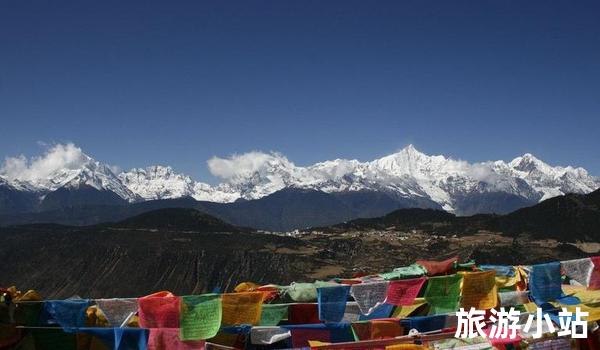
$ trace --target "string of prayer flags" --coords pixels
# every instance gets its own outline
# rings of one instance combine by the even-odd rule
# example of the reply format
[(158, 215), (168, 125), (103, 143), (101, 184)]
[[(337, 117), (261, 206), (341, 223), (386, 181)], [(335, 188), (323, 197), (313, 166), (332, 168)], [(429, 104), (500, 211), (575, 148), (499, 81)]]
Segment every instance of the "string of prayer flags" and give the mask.
[(378, 282), (372, 282), (352, 285), (350, 291), (351, 296), (355, 299), (362, 314), (368, 315), (378, 306), (384, 303), (387, 296), (389, 282), (385, 281), (380, 281)]
[(251, 328), (250, 335), (250, 339), (252, 344), (257, 345), (269, 345), (277, 343), (285, 340), (291, 337), (291, 333), (290, 330), (285, 328), (272, 326), (257, 326)]
[(86, 311), (90, 304), (89, 299), (69, 299), (65, 300), (54, 300), (44, 301), (41, 316), (41, 324), (58, 324), (66, 331), (71, 331), (75, 328), (85, 327)]
[(260, 321), (263, 301), (263, 292), (246, 292), (244, 293), (238, 293), (222, 294), (222, 323), (225, 325), (236, 325), (243, 324), (258, 325)]
[(181, 340), (200, 340), (212, 338), (217, 334), (220, 328), (222, 317), (221, 296), (217, 294), (206, 294), (204, 295), (183, 296), (181, 300), (180, 325), (180, 336)]
[(343, 318), (350, 289), (350, 286), (346, 285), (336, 285), (338, 286), (324, 287), (317, 288), (318, 294), (318, 300), (319, 320), (327, 322), (339, 322)]
[(288, 306), (288, 323), (293, 324), (313, 324), (321, 322), (319, 318), (318, 311), (318, 304), (292, 304)]
[(415, 299), (418, 295), (422, 287), (426, 280), (426, 278), (419, 278), (417, 279), (402, 280), (390, 281), (387, 290), (387, 294), (385, 302), (393, 305), (400, 306), (405, 306), (412, 305)]
[(283, 320), (288, 318), (288, 305), (284, 304), (263, 304), (262, 307), (260, 326), (275, 326), (279, 324)]
[(509, 292), (504, 292), (498, 293), (498, 295), (500, 306), (516, 306), (526, 304), (530, 302), (527, 291), (511, 291)]
[(532, 265), (529, 277), (529, 286), (532, 298), (537, 305), (552, 301), (557, 301), (565, 305), (579, 304), (580, 300), (575, 297), (568, 297), (564, 295), (561, 286), (561, 269), (560, 262), (551, 262), (551, 263)]
[(179, 336), (179, 329), (175, 328), (151, 328), (149, 332), (147, 350), (205, 350), (205, 340), (187, 341), (181, 340)]
[(100, 299), (94, 300), (104, 315), (109, 324), (114, 327), (119, 327), (138, 310), (138, 303), (136, 298), (115, 298), (111, 299)]
[(138, 313), (140, 326), (144, 328), (180, 328), (180, 298), (175, 296), (159, 297), (149, 296), (149, 297), (138, 298)]
[(496, 307), (498, 303), (497, 296), (497, 288), (495, 280), (496, 271), (473, 272), (463, 273), (462, 297), (461, 302), (462, 307), (468, 310), (472, 307), (478, 310), (488, 310)]
[(424, 295), (425, 299), (430, 306), (429, 314), (443, 314), (457, 311), (459, 303), (462, 279), (462, 275), (454, 274), (454, 275), (434, 277), (428, 278), (427, 286)]
[(443, 261), (423, 260), (417, 260), (416, 263), (424, 267), (427, 272), (427, 276), (433, 276), (447, 274), (451, 273), (454, 271), (456, 263), (458, 262), (458, 257), (452, 257)]

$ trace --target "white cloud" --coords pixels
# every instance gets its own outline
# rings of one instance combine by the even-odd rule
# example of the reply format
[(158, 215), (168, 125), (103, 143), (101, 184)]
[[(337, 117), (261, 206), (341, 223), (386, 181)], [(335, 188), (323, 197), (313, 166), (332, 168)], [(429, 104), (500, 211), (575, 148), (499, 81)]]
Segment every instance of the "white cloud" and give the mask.
[(46, 178), (55, 172), (61, 169), (77, 169), (89, 159), (80, 148), (71, 143), (65, 144), (57, 144), (50, 147), (43, 155), (27, 159), (24, 155), (13, 157), (6, 157), (0, 169), (0, 174), (10, 179), (29, 180), (33, 180)]
[(274, 167), (284, 167), (290, 169), (295, 168), (295, 165), (288, 160), (285, 156), (275, 152), (267, 153), (257, 151), (253, 151), (242, 154), (233, 154), (227, 158), (213, 157), (207, 161), (209, 171), (215, 176), (228, 181), (251, 176), (256, 173), (263, 174)]

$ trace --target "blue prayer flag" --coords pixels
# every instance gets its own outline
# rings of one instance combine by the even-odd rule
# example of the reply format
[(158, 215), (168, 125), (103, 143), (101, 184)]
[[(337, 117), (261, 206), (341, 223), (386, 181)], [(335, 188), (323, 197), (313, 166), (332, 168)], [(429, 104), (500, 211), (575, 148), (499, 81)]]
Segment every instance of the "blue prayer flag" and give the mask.
[(340, 285), (338, 286), (325, 287), (317, 288), (319, 319), (326, 322), (340, 322), (343, 318), (350, 289), (350, 286), (346, 285)]
[(46, 325), (58, 324), (62, 327), (64, 331), (69, 332), (76, 328), (85, 327), (86, 311), (91, 302), (87, 299), (70, 299), (68, 300), (52, 300), (44, 301), (43, 308), (40, 318), (41, 324)]

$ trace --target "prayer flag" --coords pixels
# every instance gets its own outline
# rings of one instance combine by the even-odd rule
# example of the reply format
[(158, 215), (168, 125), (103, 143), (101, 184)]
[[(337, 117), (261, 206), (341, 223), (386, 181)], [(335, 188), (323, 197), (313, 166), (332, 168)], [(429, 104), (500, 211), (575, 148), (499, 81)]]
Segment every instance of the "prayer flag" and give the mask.
[(425, 299), (430, 306), (430, 310), (429, 314), (438, 314), (454, 312), (458, 309), (461, 288), (462, 276), (457, 274), (452, 275), (429, 278), (424, 296)]
[(417, 260), (416, 263), (424, 267), (427, 272), (427, 275), (432, 276), (445, 274), (452, 273), (458, 260), (458, 257), (453, 257), (442, 261), (424, 260)]
[(275, 326), (279, 324), (283, 319), (288, 319), (288, 305), (282, 304), (263, 304), (262, 307), (260, 326)]
[(550, 263), (534, 265), (531, 268), (531, 272), (529, 278), (529, 286), (532, 297), (536, 304), (540, 305), (546, 302), (553, 301), (557, 301), (564, 304), (570, 305), (574, 304), (578, 304), (581, 302), (575, 297), (566, 297), (563, 293), (561, 287), (561, 272), (560, 262), (552, 262)]
[(222, 295), (222, 323), (225, 325), (236, 325), (243, 324), (258, 325), (260, 321), (262, 308), (263, 296), (263, 292), (247, 292), (243, 293), (230, 293)]
[(86, 311), (91, 302), (86, 299), (70, 299), (66, 300), (52, 300), (44, 301), (41, 317), (42, 324), (53, 324), (55, 323), (59, 325), (66, 331), (72, 331), (72, 329), (86, 326), (85, 325)]
[(497, 297), (497, 287), (495, 281), (496, 271), (491, 271), (463, 273), (462, 299), (461, 304), (467, 311), (472, 307), (478, 310), (488, 310), (496, 307), (498, 302)]
[(319, 319), (326, 322), (339, 322), (343, 318), (350, 289), (350, 286), (346, 285), (339, 285), (335, 286), (318, 288), (318, 301)]
[(110, 325), (114, 327), (120, 327), (131, 315), (136, 313), (138, 309), (138, 304), (137, 299), (133, 298), (116, 298), (112, 299), (97, 299), (96, 303), (102, 312), (105, 316)]
[(140, 327), (145, 328), (180, 328), (180, 297), (170, 296), (168, 297), (146, 297), (138, 299), (138, 305), (139, 309), (138, 314)]
[(562, 270), (566, 276), (575, 281), (585, 286), (589, 286), (592, 273), (594, 269), (594, 264), (590, 258), (584, 258), (582, 259), (577, 259), (565, 261), (560, 262)]
[(200, 340), (212, 338), (217, 334), (220, 328), (222, 317), (222, 312), (220, 295), (216, 294), (207, 294), (203, 295), (183, 296), (181, 299), (180, 327), (180, 336), (181, 340)]
[(387, 291), (387, 296), (385, 302), (394, 305), (399, 306), (403, 306), (412, 305), (415, 299), (418, 295), (423, 285), (427, 278), (419, 278), (417, 279), (402, 280), (394, 281), (390, 282)]
[(374, 282), (351, 285), (350, 293), (357, 303), (362, 314), (367, 315), (371, 313), (376, 307), (384, 303), (387, 295), (389, 281), (381, 281), (379, 282)]

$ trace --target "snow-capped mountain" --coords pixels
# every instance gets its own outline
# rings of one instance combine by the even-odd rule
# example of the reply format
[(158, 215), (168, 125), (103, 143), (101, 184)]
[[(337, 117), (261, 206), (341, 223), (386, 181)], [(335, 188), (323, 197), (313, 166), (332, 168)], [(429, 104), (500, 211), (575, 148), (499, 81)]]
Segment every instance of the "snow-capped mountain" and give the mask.
[[(248, 162), (245, 155), (233, 157), (229, 159), (218, 159), (214, 165), (218, 169), (225, 167), (226, 171), (213, 171), (225, 181), (218, 187), (220, 192), (229, 194), (231, 199), (243, 198), (248, 200), (260, 198), (279, 190), (290, 187), (314, 189), (330, 193), (335, 192), (369, 190), (384, 191), (403, 198), (428, 198), (441, 205), (446, 211), (456, 211), (457, 198), (463, 199), (475, 194), (490, 193), (502, 193), (522, 198), (530, 202), (535, 202), (566, 193), (588, 193), (600, 187), (600, 178), (591, 176), (583, 168), (563, 167), (553, 167), (527, 153), (509, 162), (500, 161), (477, 163), (472, 164), (464, 161), (448, 158), (441, 155), (430, 156), (418, 151), (414, 146), (410, 145), (398, 152), (369, 162), (339, 159), (319, 163), (306, 167), (296, 166), (285, 157), (276, 153), (254, 155), (252, 167), (245, 166)], [(234, 169), (237, 164), (241, 169)]]
[[(43, 172), (43, 176), (33, 176), (31, 171), (23, 171), (24, 177), (22, 178), (15, 177), (14, 171), (10, 176), (4, 175), (4, 179), (15, 189), (26, 192), (38, 192), (42, 199), (45, 194), (61, 189), (75, 190), (82, 186), (88, 186), (100, 191), (110, 191), (129, 202), (133, 202), (139, 200), (139, 196), (130, 190), (114, 173), (109, 166), (93, 159), (81, 152), (67, 161), (63, 161), (61, 167), (46, 167), (47, 171)], [(50, 162), (47, 160), (37, 160), (41, 162)]]
[[(215, 186), (193, 180), (190, 176), (177, 173), (170, 167), (156, 165), (115, 174), (109, 166), (93, 159), (74, 146), (66, 145), (64, 150), (53, 151), (67, 153), (68, 157), (47, 156), (37, 158), (29, 165), (22, 158), (0, 168), (0, 184), (6, 191), (36, 193), (42, 198), (47, 194), (60, 189), (74, 190), (83, 185), (102, 191), (110, 191), (129, 202), (190, 197), (200, 200), (224, 203), (262, 198), (283, 189), (292, 188), (317, 190), (329, 193), (338, 193), (358, 191), (378, 191), (398, 199), (410, 199), (425, 203), (435, 203), (446, 210), (460, 214), (477, 212), (482, 203), (490, 203), (485, 210), (496, 211), (490, 196), (499, 194), (503, 200), (512, 200), (511, 208), (530, 204), (565, 193), (588, 193), (600, 187), (600, 178), (589, 175), (585, 169), (569, 167), (551, 166), (529, 154), (518, 157), (509, 162), (497, 161), (470, 163), (439, 155), (429, 156), (410, 145), (396, 153), (369, 162), (341, 159), (321, 162), (308, 166), (297, 166), (281, 154), (254, 152), (223, 158), (214, 158), (208, 161), (209, 170), (223, 181)], [(54, 164), (48, 171), (46, 163)]]
[(151, 200), (171, 198), (177, 198), (194, 195), (195, 182), (188, 176), (180, 174), (176, 174), (170, 166), (150, 166), (145, 168), (134, 168), (127, 172), (123, 172), (118, 175), (119, 180), (130, 190), (139, 196), (144, 200)]

